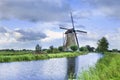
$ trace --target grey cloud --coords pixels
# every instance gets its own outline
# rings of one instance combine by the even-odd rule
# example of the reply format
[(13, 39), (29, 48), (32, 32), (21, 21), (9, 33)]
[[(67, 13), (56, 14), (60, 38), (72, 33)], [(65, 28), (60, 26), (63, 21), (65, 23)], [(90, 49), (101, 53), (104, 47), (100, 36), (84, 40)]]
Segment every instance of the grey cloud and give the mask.
[(0, 33), (6, 33), (7, 31), (4, 27), (0, 27)]
[(105, 14), (106, 16), (118, 18), (120, 19), (120, 9), (119, 11), (120, 7), (120, 0), (83, 0), (89, 3), (91, 4), (89, 5), (95, 6), (93, 7), (99, 10)]
[(97, 6), (105, 5), (103, 6), (114, 6), (117, 5), (115, 6), (119, 5), (120, 1), (118, 0), (88, 0), (90, 1), (86, 0), (84, 0)]
[(22, 29), (16, 30), (11, 30), (7, 28), (3, 27), (0, 27), (0, 40), (3, 39), (5, 39), (9, 41), (13, 40), (13, 39), (17, 41), (32, 41), (39, 40), (43, 39), (47, 37), (46, 34), (45, 34), (42, 32), (40, 32), (36, 31), (36, 32), (28, 29), (26, 30), (20, 30)]
[(92, 17), (92, 12), (89, 10), (80, 10), (78, 11), (74, 11), (74, 17), (77, 19), (86, 19), (90, 17), (91, 15)]
[(66, 17), (67, 14), (66, 14), (70, 9), (70, 8), (67, 2), (63, 0), (56, 0), (52, 1), (46, 0), (0, 0), (0, 19), (6, 19), (15, 18), (28, 20), (33, 21), (39, 21), (37, 20), (44, 21), (52, 21), (61, 20)]
[(20, 33), (22, 36), (18, 38), (17, 37), (17, 41), (27, 41), (40, 40), (46, 38), (46, 35), (44, 33), (40, 32), (27, 31), (21, 30), (17, 30), (14, 32)]
[(79, 28), (82, 29), (80, 28), (84, 29), (87, 27), (83, 25), (75, 25), (75, 27), (79, 29)]
[(93, 38), (84, 36), (83, 38), (83, 36), (79, 38), (85, 41), (95, 41), (95, 43), (98, 39)]

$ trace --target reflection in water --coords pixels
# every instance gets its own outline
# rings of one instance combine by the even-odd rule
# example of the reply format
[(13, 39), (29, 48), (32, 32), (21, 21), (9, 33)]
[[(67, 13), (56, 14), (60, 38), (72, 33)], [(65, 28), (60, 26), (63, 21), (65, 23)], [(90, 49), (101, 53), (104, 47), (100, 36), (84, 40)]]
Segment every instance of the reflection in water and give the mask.
[(82, 71), (87, 70), (89, 70), (89, 66), (90, 67), (95, 65), (96, 62), (97, 64), (97, 62), (103, 55), (102, 54), (90, 53), (86, 55), (82, 55), (77, 57), (72, 58), (68, 58), (68, 76), (71, 77), (72, 75), (72, 78), (77, 78), (77, 75), (78, 77), (81, 72), (82, 74)]
[(0, 63), (0, 80), (67, 80), (69, 74), (70, 76), (70, 73), (74, 73), (73, 75), (75, 76), (79, 74), (82, 70), (83, 69), (88, 69), (88, 66), (93, 66), (101, 56), (101, 54), (97, 54), (91, 53), (93, 54), (89, 53), (91, 54), (84, 55), (74, 58), (67, 58), (69, 59), (63, 58), (58, 58), (46, 60), (33, 61), (23, 62), (18, 62), (4, 63)]
[(75, 57), (71, 58), (68, 58), (68, 64), (67, 62), (68, 68), (67, 66), (68, 70), (67, 68), (68, 72), (67, 70), (68, 76), (68, 78), (75, 77), (76, 76), (75, 71)]
[(97, 61), (101, 58), (102, 58), (103, 55), (102, 54), (90, 53), (86, 55), (83, 55), (76, 57), (76, 62), (75, 60), (76, 64), (75, 68), (76, 66), (75, 71), (77, 75), (78, 76), (82, 71), (90, 69), (88, 68), (96, 65), (94, 64), (98, 62)]

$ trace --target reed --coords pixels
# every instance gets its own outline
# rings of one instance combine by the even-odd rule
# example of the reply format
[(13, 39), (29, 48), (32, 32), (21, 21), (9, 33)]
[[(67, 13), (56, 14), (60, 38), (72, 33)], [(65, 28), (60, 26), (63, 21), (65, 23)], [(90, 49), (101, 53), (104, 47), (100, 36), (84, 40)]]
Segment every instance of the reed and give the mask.
[(94, 68), (90, 68), (90, 70), (89, 71), (85, 71), (79, 76), (79, 80), (120, 80), (120, 53), (116, 53), (112, 52), (114, 53), (106, 52), (104, 55), (104, 57), (100, 59)]

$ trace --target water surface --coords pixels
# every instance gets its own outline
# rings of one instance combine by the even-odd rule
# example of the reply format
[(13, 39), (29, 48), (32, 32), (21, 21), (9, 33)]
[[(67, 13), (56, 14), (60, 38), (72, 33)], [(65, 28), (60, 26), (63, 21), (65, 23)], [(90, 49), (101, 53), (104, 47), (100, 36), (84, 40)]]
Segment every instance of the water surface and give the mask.
[(79, 57), (68, 59), (66, 58), (57, 58), (46, 60), (33, 61), (23, 62), (18, 62), (4, 63), (0, 63), (0, 80), (67, 80), (68, 76), (68, 73), (72, 70), (77, 76), (81, 71), (82, 73), (82, 70), (88, 69), (89, 66), (94, 66), (98, 59), (102, 57), (101, 54), (91, 53), (90, 53), (86, 55), (77, 56)]

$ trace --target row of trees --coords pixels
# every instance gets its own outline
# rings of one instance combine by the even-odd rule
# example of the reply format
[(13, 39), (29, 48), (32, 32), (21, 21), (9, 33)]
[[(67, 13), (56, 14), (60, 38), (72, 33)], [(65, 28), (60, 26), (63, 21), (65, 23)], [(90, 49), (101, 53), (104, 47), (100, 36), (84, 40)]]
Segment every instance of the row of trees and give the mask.
[[(58, 48), (53, 47), (55, 46), (50, 46), (49, 49), (42, 49), (41, 45), (40, 47), (39, 44), (37, 44), (35, 48), (35, 52), (38, 53), (54, 53), (63, 52), (64, 50), (63, 46), (59, 46)], [(81, 47), (80, 46), (79, 51), (86, 51), (93, 52), (95, 48), (93, 47), (89, 47), (91, 46), (87, 45), (83, 47)], [(73, 51), (77, 51), (78, 49), (79, 48), (75, 45), (74, 45), (69, 48)]]
[(42, 49), (42, 48), (38, 43), (35, 48), (35, 53), (54, 53), (63, 52), (63, 47), (61, 46), (57, 48), (53, 47), (55, 46), (50, 46), (49, 49)]
[(96, 49), (93, 47), (91, 47), (88, 45), (84, 47), (82, 47), (81, 46), (80, 51), (87, 51), (91, 52), (95, 51), (99, 52), (103, 52), (110, 51), (108, 50), (109, 46), (108, 40), (104, 37), (102, 37), (99, 41), (98, 39), (97, 45), (98, 45)]
[[(95, 48), (90, 46), (90, 45), (83, 46), (79, 48), (79, 52), (80, 51), (85, 51), (94, 52), (92, 51), (103, 52), (108, 51), (108, 48), (109, 44), (106, 38), (104, 37), (99, 40), (98, 41), (97, 45), (98, 45), (96, 49)], [(64, 50), (62, 46), (58, 47), (59, 48), (54, 48), (54, 46), (50, 46), (49, 49), (42, 49), (41, 45), (40, 47), (39, 44), (37, 44), (35, 48), (35, 52), (38, 53), (44, 53), (42, 52), (50, 53), (54, 53), (63, 52)], [(78, 47), (75, 45), (70, 47), (72, 51), (77, 51), (78, 49)]]
[[(108, 40), (104, 37), (102, 37), (99, 41), (98, 39), (97, 45), (98, 45), (96, 49), (93, 47), (91, 47), (88, 45), (85, 46), (80, 48), (79, 51), (87, 51), (91, 52), (95, 51), (99, 52), (103, 52), (110, 51), (108, 50), (109, 46)], [(75, 51), (77, 50), (77, 46), (71, 46), (71, 48), (74, 52)], [(113, 51), (119, 51), (117, 49), (113, 49)]]
[[(103, 52), (107, 51), (114, 52), (120, 52), (120, 50), (116, 49), (108, 50), (109, 45), (108, 40), (104, 37), (102, 37), (99, 41), (98, 39), (97, 45), (98, 45), (96, 49), (95, 48), (90, 46), (90, 45), (83, 46), (79, 48), (79, 51), (85, 51), (94, 52), (92, 51)], [(55, 46), (50, 46), (49, 49), (42, 49), (42, 45), (41, 47), (38, 43), (35, 48), (35, 53), (54, 53), (63, 52), (64, 50), (62, 46), (60, 46), (57, 48), (53, 47)], [(13, 51), (11, 52), (16, 51), (31, 51), (33, 50), (29, 50), (25, 49), (21, 50), (7, 49), (4, 49), (0, 50), (1, 51)], [(74, 45), (75, 46), (72, 46), (70, 47), (72, 51), (77, 51), (78, 49), (78, 47)]]

